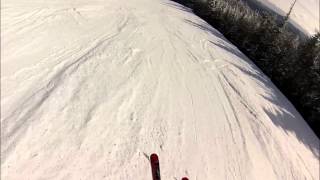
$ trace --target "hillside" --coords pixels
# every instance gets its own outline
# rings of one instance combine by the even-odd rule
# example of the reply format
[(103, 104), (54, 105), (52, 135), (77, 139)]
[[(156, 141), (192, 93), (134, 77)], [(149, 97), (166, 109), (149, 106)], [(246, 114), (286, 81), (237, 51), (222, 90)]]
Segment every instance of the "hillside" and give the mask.
[[(319, 14), (320, 1), (318, 0), (297, 0), (297, 1), (294, 6), (292, 12), (290, 16), (290, 22), (303, 32), (308, 35), (312, 35), (319, 31), (320, 25), (320, 16), (319, 18), (320, 12)], [(258, 2), (273, 10), (277, 13), (283, 16), (287, 15), (285, 14), (289, 11), (291, 4), (295, 1), (293, 0), (245, 0), (247, 1)]]
[(183, 176), (187, 176), (191, 179), (228, 179), (232, 180), (247, 179), (275, 179), (279, 180), (306, 179), (319, 180), (319, 140), (292, 105), (259, 69), (220, 33), (181, 5), (165, 0), (95, 0), (91, 1), (79, 0), (56, 0), (52, 1), (38, 0), (3, 0), (1, 6), (1, 177), (7, 180), (36, 179), (98, 179), (126, 180), (130, 179), (151, 180), (151, 172), (146, 154), (159, 153), (162, 179), (179, 179)]

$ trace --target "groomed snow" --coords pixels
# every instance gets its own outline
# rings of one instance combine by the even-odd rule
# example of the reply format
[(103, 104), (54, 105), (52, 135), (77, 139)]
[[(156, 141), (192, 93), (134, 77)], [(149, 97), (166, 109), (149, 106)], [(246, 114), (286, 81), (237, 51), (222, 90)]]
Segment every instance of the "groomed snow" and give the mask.
[(1, 177), (6, 180), (75, 179), (91, 180), (95, 179), (126, 180), (151, 180), (151, 172), (147, 156), (154, 152), (159, 154), (162, 180), (179, 179), (183, 176), (187, 176), (192, 180), (258, 180), (262, 179), (293, 180), (319, 180), (319, 140), (291, 104), (262, 73), (259, 69), (217, 31), (183, 7), (170, 1), (162, 0), (35, 0), (3, 0), (1, 6)]

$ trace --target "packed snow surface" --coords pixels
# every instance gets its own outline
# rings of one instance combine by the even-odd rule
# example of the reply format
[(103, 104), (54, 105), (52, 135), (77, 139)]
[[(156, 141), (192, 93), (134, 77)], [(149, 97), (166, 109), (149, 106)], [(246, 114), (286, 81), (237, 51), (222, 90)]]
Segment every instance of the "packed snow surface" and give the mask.
[(151, 180), (151, 171), (148, 156), (152, 153), (159, 154), (162, 179), (167, 180), (179, 179), (183, 176), (187, 176), (192, 180), (250, 180), (270, 179), (285, 180), (300, 179), (319, 180), (319, 140), (291, 104), (261, 72), (257, 67), (219, 33), (184, 7), (166, 0), (53, 0), (49, 1), (43, 0), (3, 0), (1, 8), (1, 177), (6, 180), (70, 179)]
[[(307, 34), (311, 35), (316, 33), (316, 32), (320, 31), (320, 14), (319, 10), (320, 6), (320, 0), (297, 0), (294, 6), (290, 15), (290, 20), (298, 25), (298, 29), (299, 28)], [(294, 1), (295, 0), (256, 0), (271, 8), (277, 12), (282, 15), (286, 15)]]

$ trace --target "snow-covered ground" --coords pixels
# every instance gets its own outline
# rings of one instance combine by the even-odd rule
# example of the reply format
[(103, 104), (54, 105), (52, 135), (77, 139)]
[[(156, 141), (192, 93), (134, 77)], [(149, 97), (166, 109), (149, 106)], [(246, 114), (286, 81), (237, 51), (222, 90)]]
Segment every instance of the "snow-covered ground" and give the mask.
[(183, 7), (166, 0), (33, 0), (3, 0), (1, 7), (1, 178), (8, 180), (69, 179), (151, 180), (151, 172), (147, 156), (154, 152), (159, 154), (162, 180), (179, 179), (183, 176), (187, 176), (192, 180), (238, 180), (242, 179), (253, 180), (267, 179), (288, 180), (319, 180), (319, 140), (294, 108), (261, 71), (218, 32)]
[[(310, 35), (314, 34), (320, 30), (320, 19), (319, 15), (320, 15), (319, 11), (320, 5), (320, 0), (297, 0), (296, 4), (295, 4), (291, 14), (290, 16), (291, 22), (292, 22), (298, 26), (298, 28), (305, 32), (305, 33)], [(260, 2), (279, 13), (279, 14), (284, 15), (289, 11), (291, 4), (295, 1), (293, 0), (250, 0), (252, 1), (256, 1)]]

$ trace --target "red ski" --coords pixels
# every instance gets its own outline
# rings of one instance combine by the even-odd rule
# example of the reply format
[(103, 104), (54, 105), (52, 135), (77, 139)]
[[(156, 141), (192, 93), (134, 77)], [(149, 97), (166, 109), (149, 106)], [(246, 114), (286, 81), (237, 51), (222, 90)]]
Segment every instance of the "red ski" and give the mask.
[(150, 159), (152, 174), (153, 180), (161, 180), (160, 174), (160, 170), (159, 159), (157, 155), (158, 154), (151, 154)]

